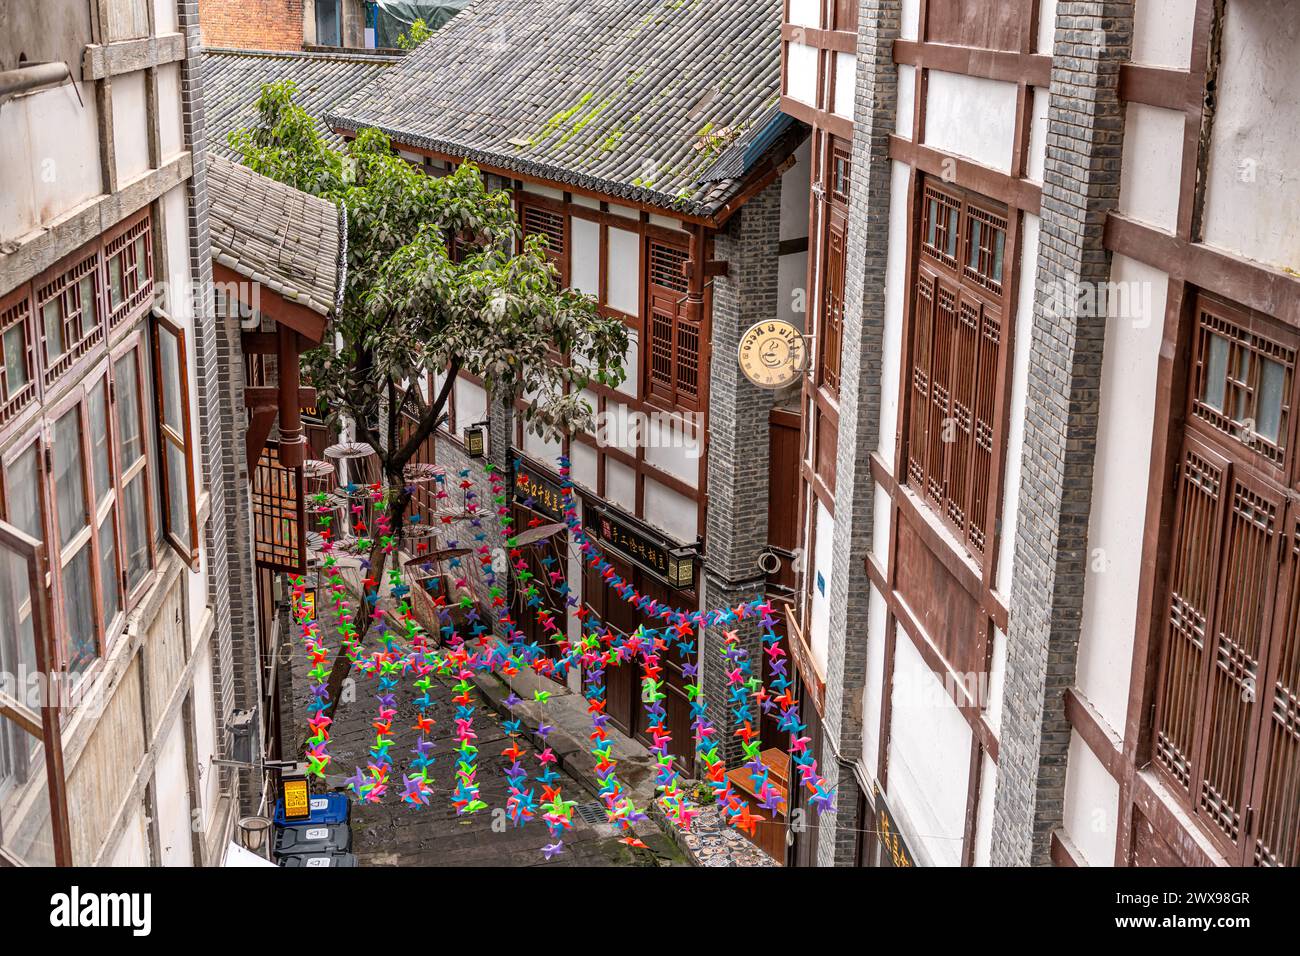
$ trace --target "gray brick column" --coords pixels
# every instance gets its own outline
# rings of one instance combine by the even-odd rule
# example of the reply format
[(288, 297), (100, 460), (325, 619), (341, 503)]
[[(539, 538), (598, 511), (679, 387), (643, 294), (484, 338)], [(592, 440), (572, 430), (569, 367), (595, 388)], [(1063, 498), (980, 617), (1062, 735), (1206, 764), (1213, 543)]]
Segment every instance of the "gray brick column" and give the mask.
[[(261, 673), (255, 595), (249, 475), (245, 456), (242, 351), (237, 323), (218, 322), (212, 292), (212, 260), (206, 180), (206, 137), (197, 0), (178, 0), (179, 25), (186, 38), (186, 58), (181, 65), (182, 101), (185, 138), (193, 157), (193, 175), (188, 184), (189, 251), (192, 282), (196, 288), (194, 321), (199, 393), (199, 441), (202, 469), (211, 504), (204, 544), (208, 557), (208, 600), (215, 616), (212, 656), (218, 747), (225, 756), (225, 721), (234, 709), (260, 709)], [(238, 772), (239, 805), (242, 813), (255, 813), (261, 790), (260, 775), (250, 771)], [(264, 742), (254, 739), (255, 754)]]
[(1049, 865), (1049, 834), (1061, 821), (1070, 730), (1064, 711), (1064, 692), (1074, 682), (1084, 590), (1105, 323), (1105, 316), (1081, 316), (1061, 307), (1054, 290), (1083, 288), (1109, 280), (1110, 260), (1102, 242), (1105, 217), (1118, 199), (1124, 111), (1118, 96), (1119, 67), (1130, 56), (1133, 12), (1132, 0), (1092, 0), (1059, 4), (1055, 34), (1041, 231), (1029, 368), (1027, 413), (1016, 536), (1007, 665), (993, 829), (992, 861), (996, 865)]
[[(758, 568), (758, 557), (768, 542), (767, 518), (769, 495), (769, 417), (776, 393), (755, 386), (740, 372), (737, 357), (740, 338), (751, 325), (777, 315), (781, 183), (780, 179), (747, 203), (715, 241), (716, 258), (729, 263), (729, 275), (717, 279), (713, 287), (709, 407), (708, 500), (701, 607), (714, 608), (750, 600), (765, 590), (766, 577)], [(719, 633), (706, 631), (700, 642), (700, 684), (728, 764), (734, 764), (741, 756), (739, 742), (734, 738)], [(755, 622), (745, 621), (738, 631), (758, 674), (760, 666), (761, 643)]]
[(827, 684), (820, 769), (827, 780), (838, 785), (835, 816), (819, 820), (817, 859), (820, 866), (852, 865), (856, 851), (858, 785), (852, 769), (862, 750), (862, 710), (868, 641), (883, 639), (868, 632), (869, 595), (864, 564), (872, 546), (875, 484), (870, 473), (870, 454), (878, 446), (882, 339), (885, 316), (885, 275), (888, 253), (891, 166), (888, 153), (889, 137), (895, 126), (897, 77), (891, 48), (900, 28), (899, 0), (873, 0), (861, 3), (857, 56), (857, 80), (843, 336), (833, 544), (836, 557), (830, 583), (830, 625)]

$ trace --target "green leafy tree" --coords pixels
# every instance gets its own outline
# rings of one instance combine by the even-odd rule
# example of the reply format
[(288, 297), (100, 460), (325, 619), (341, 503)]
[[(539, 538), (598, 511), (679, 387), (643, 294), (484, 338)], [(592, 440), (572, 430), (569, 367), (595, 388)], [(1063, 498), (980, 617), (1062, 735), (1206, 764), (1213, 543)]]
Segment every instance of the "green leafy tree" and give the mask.
[(430, 28), (423, 18), (416, 18), (408, 29), (397, 38), (397, 44), (400, 49), (408, 51), (413, 50), (434, 34), (434, 30)]
[[(316, 389), (336, 431), (346, 428), (376, 449), (383, 470), (390, 527), (401, 529), (410, 504), (403, 471), (442, 419), (457, 373), (467, 372), (482, 380), (491, 397), (511, 408), (522, 399), (528, 428), (551, 439), (589, 424), (591, 410), (576, 394), (592, 380), (613, 387), (625, 378), (622, 363), (629, 342), (623, 322), (602, 318), (592, 298), (561, 287), (541, 236), (521, 237), (510, 194), (487, 188), (479, 171), (467, 162), (443, 178), (425, 175), (397, 156), (384, 133), (366, 128), (341, 151), (329, 147), (316, 120), (293, 102), (294, 85), (283, 80), (262, 88), (256, 126), (232, 133), (230, 141), (253, 170), (343, 206), (347, 216), (347, 277), (341, 309), (331, 322), (324, 345), (304, 357), (305, 380)], [(418, 383), (448, 372), (439, 393), (425, 395)], [(381, 549), (370, 554), (375, 577), (383, 573)], [(407, 433), (398, 428), (403, 412), (413, 424)]]

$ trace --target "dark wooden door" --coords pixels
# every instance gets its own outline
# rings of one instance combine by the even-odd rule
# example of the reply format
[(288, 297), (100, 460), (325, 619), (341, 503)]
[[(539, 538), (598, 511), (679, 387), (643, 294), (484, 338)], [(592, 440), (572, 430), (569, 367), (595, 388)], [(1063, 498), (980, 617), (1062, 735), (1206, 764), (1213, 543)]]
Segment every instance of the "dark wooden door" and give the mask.
[[(515, 559), (511, 557), (513, 581), (512, 612), (519, 630), (526, 635), (527, 642), (539, 646), (548, 658), (555, 660), (562, 653), (558, 642), (567, 637), (568, 612), (565, 597), (558, 587), (567, 578), (567, 533), (561, 532), (519, 550), (531, 577), (524, 581), (513, 569)], [(550, 523), (548, 519), (516, 503), (513, 509), (516, 531), (523, 532), (529, 528), (530, 522), (538, 520)], [(550, 615), (560, 631), (549, 630), (543, 622), (542, 613)], [(558, 579), (551, 577), (555, 572), (563, 575)], [(528, 592), (535, 589), (535, 595)]]

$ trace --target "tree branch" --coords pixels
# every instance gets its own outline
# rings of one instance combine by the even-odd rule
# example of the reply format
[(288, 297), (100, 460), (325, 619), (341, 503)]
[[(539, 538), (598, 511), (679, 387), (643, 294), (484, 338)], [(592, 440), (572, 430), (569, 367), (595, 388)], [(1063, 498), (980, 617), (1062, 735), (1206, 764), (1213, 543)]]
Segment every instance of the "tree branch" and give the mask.
[(407, 442), (396, 454), (394, 460), (399, 463), (399, 467), (404, 467), (417, 453), (421, 445), (434, 431), (450, 396), (462, 364), (459, 359), (453, 359), (448, 369), (448, 375), (438, 395)]

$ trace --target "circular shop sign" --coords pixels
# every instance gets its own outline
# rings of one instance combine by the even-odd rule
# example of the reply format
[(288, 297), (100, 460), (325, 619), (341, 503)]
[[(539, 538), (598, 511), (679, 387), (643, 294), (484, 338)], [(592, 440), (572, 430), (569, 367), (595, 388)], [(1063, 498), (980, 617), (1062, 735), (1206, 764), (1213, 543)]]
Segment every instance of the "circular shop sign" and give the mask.
[(802, 333), (788, 321), (771, 320), (756, 324), (746, 331), (741, 340), (738, 353), (740, 369), (750, 381), (762, 388), (780, 389), (794, 382), (804, 370), (806, 361), (806, 346)]

